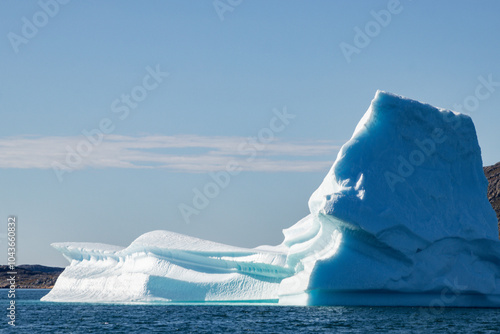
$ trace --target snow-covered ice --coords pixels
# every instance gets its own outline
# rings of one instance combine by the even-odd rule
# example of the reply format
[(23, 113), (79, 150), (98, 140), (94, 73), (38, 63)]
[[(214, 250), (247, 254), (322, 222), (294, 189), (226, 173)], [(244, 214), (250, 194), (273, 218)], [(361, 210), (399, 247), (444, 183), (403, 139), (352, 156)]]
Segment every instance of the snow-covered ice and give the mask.
[(333, 166), (318, 189), (312, 195), (309, 202), (310, 214), (284, 232), (284, 241), (280, 246), (249, 249), (225, 245), (165, 231), (154, 231), (142, 235), (126, 248), (91, 243), (59, 243), (53, 244), (70, 262), (52, 290), (41, 300), (68, 302), (263, 301), (300, 305), (500, 306), (500, 248), (496, 216), (486, 196), (487, 182), (483, 173), (481, 154), (474, 126), (470, 117), (391, 94), (379, 91), (356, 128), (352, 137), (341, 149)]
[(51, 301), (120, 302), (188, 301), (277, 300), (279, 284), (283, 278), (292, 275), (294, 271), (286, 266), (286, 253), (280, 251), (278, 246), (274, 252), (270, 246), (265, 250), (234, 247), (166, 231), (154, 231), (142, 235), (125, 248), (84, 243), (58, 243), (54, 245), (71, 263), (59, 277), (54, 288), (43, 300)]

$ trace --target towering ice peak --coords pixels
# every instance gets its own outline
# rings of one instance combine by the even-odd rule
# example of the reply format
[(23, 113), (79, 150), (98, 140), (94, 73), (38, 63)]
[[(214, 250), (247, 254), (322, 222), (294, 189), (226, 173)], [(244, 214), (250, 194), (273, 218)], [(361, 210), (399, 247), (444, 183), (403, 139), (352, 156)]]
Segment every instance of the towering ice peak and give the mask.
[(312, 214), (321, 213), (335, 217), (354, 227), (360, 228), (376, 236), (379, 240), (402, 250), (414, 251), (425, 243), (432, 242), (445, 237), (458, 237), (466, 239), (485, 238), (496, 240), (498, 236), (497, 225), (494, 213), (486, 197), (487, 184), (482, 167), (481, 153), (474, 126), (470, 117), (378, 90), (369, 108), (357, 126), (351, 139), (342, 147), (333, 166), (321, 185), (310, 198), (309, 205)]
[[(378, 91), (368, 110), (357, 126), (352, 137), (341, 149), (334, 164), (322, 183), (310, 198), (309, 205), (311, 214), (295, 225), (285, 230), (285, 243), (289, 248), (287, 264), (295, 269), (296, 274), (283, 280), (280, 285), (280, 303), (319, 305), (427, 305), (446, 297), (448, 306), (491, 306), (500, 304), (500, 244), (497, 238), (496, 216), (486, 196), (487, 182), (483, 173), (481, 156), (474, 126), (470, 117), (384, 92)], [(453, 296), (442, 297), (445, 291), (453, 291)]]

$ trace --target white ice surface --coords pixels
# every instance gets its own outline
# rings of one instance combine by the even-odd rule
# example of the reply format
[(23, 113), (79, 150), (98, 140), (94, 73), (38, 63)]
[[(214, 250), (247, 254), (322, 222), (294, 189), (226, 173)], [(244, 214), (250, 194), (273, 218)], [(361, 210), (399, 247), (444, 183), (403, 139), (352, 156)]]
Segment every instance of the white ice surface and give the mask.
[(272, 246), (265, 249), (249, 249), (230, 246), (166, 231), (153, 231), (140, 236), (126, 248), (86, 243), (59, 243), (53, 244), (71, 263), (59, 278), (54, 288), (43, 300), (47, 301), (104, 302), (211, 301), (238, 301), (278, 300), (279, 282), (294, 273), (286, 267), (286, 253), (275, 251)]

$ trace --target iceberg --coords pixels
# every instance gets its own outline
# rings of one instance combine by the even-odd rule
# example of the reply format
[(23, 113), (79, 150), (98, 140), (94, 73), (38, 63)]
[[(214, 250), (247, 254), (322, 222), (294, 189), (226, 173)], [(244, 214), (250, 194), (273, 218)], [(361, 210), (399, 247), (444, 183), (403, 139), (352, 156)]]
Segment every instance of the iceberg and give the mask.
[(481, 152), (471, 117), (378, 90), (369, 108), (358, 124), (351, 139), (342, 147), (331, 169), (320, 186), (309, 199), (310, 214), (284, 231), (284, 241), (279, 246), (263, 246), (251, 249), (230, 246), (165, 231), (155, 231), (144, 234), (125, 248), (100, 244), (80, 243), (56, 243), (52, 245), (71, 261), (50, 292), (41, 300), (61, 302), (117, 302), (121, 303), (186, 302), (269, 302), (290, 305), (452, 306), (477, 307), (500, 307), (500, 248), (496, 215), (487, 198), (487, 181), (483, 173)]

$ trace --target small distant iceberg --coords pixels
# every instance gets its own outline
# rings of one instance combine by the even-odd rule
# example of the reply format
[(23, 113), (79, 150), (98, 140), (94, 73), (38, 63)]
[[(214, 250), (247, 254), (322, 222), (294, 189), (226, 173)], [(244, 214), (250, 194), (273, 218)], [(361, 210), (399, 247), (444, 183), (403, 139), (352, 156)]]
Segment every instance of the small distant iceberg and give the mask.
[(342, 147), (333, 166), (318, 189), (314, 192), (309, 201), (310, 214), (284, 231), (284, 242), (276, 247), (264, 246), (250, 249), (235, 247), (165, 231), (154, 231), (142, 235), (125, 248), (93, 243), (56, 243), (52, 245), (71, 261), (50, 292), (41, 300), (56, 302), (93, 302), (138, 303), (218, 301), (231, 302), (271, 302), (289, 305), (342, 305), (431, 306), (437, 302), (441, 306), (500, 307), (500, 248), (496, 216), (486, 196), (487, 182), (482, 169), (481, 152), (472, 120), (468, 116), (384, 92), (378, 91), (368, 110), (357, 126), (351, 139)]

